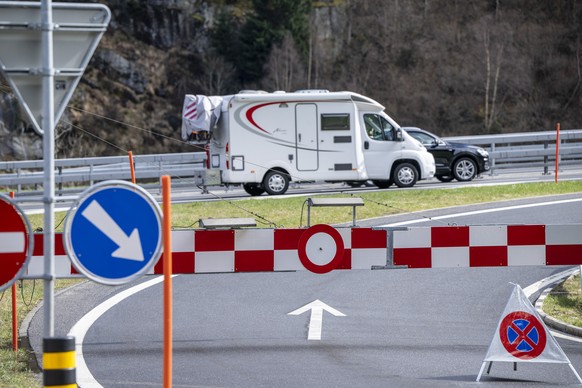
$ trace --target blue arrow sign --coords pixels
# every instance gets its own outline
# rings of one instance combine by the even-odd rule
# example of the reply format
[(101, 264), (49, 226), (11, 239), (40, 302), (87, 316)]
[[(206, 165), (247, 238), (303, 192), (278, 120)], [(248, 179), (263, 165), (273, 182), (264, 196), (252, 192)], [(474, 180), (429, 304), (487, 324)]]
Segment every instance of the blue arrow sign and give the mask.
[(94, 281), (105, 284), (116, 285), (127, 283), (146, 273), (155, 265), (161, 254), (161, 212), (157, 203), (148, 192), (138, 186), (122, 181), (108, 181), (91, 187), (82, 194), (76, 206), (70, 211), (65, 228), (65, 248), (75, 267), (78, 271)]

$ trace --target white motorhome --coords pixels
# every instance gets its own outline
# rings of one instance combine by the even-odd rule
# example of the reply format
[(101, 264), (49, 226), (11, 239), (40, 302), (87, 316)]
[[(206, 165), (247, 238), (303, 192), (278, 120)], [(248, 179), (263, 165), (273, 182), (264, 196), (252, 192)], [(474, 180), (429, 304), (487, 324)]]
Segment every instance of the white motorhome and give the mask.
[(367, 97), (351, 92), (330, 92), (322, 90), (309, 90), (290, 93), (242, 92), (234, 95), (209, 97), (198, 95), (187, 95), (184, 103), (182, 133), (183, 139), (193, 143), (206, 145), (208, 154), (207, 167), (211, 170), (218, 170), (222, 184), (241, 184), (250, 195), (260, 195), (264, 192), (273, 195), (282, 194), (287, 191), (290, 181), (313, 181), (346, 182), (352, 185), (358, 185), (370, 180), (380, 188), (387, 188), (393, 183), (400, 187), (412, 187), (418, 180), (430, 178), (435, 174), (435, 165), (433, 157), (419, 142), (411, 137), (385, 113), (382, 105)]

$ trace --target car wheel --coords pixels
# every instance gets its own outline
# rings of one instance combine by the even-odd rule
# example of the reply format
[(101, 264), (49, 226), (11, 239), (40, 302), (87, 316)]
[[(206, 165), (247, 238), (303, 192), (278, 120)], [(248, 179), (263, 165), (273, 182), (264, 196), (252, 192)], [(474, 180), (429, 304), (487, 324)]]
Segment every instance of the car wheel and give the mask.
[(284, 194), (287, 190), (289, 185), (289, 176), (283, 172), (277, 171), (269, 171), (265, 176), (263, 183), (263, 187), (269, 195), (280, 195)]
[(355, 188), (360, 187), (366, 182), (362, 181), (345, 181), (345, 183), (349, 186)]
[(265, 190), (255, 183), (245, 183), (247, 184), (243, 184), (243, 188), (246, 192), (252, 196), (259, 196), (265, 192)]
[(417, 181), (418, 177), (418, 173), (416, 168), (412, 164), (408, 163), (401, 163), (394, 170), (392, 179), (397, 186), (403, 188), (408, 187), (412, 187)]
[(450, 182), (455, 178), (451, 176), (447, 176), (439, 175), (437, 176), (435, 176), (438, 180), (445, 183)]
[(388, 188), (392, 185), (392, 181), (390, 180), (374, 180), (371, 182), (379, 188), (384, 189)]
[(477, 165), (472, 159), (464, 157), (459, 159), (454, 163), (453, 170), (453, 174), (455, 178), (459, 181), (471, 181), (477, 174)]

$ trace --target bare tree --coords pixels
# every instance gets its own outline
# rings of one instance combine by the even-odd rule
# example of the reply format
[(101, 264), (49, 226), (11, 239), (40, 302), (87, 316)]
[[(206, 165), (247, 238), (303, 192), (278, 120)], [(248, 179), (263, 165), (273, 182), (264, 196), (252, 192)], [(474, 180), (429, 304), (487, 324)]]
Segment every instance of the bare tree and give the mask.
[(581, 67), (580, 58), (580, 48), (579, 41), (577, 41), (576, 48), (576, 57), (577, 81), (576, 85), (573, 90), (567, 102), (564, 107), (563, 106), (562, 113), (566, 111), (576, 95), (582, 83)]
[(493, 65), (492, 62), (491, 43), (490, 32), (486, 26), (484, 33), (483, 41), (485, 50), (486, 76), (485, 85), (485, 101), (484, 124), (485, 128), (489, 131), (496, 118), (497, 113), (496, 109), (498, 85), (501, 67), (501, 63), (504, 47), (502, 43), (498, 46)]
[(218, 95), (235, 92), (233, 90), (229, 90), (228, 87), (234, 76), (235, 72), (234, 66), (226, 61), (220, 56), (213, 52), (210, 52), (204, 59), (204, 73), (199, 81), (201, 89), (208, 95)]
[(266, 76), (263, 82), (264, 87), (269, 89), (290, 91), (299, 87), (305, 87), (305, 71), (291, 34), (287, 33), (279, 46), (275, 46), (271, 51), (265, 70)]

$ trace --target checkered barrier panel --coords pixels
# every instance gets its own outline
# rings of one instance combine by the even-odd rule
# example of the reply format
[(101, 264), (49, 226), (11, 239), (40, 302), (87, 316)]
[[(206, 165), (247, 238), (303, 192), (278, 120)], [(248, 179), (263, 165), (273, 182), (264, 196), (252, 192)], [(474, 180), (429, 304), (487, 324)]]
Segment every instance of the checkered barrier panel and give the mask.
[[(238, 229), (216, 230), (180, 230), (172, 231), (172, 274), (249, 272), (306, 270), (298, 257), (298, 243), (301, 236), (307, 229)], [(343, 258), (337, 269), (370, 269), (373, 265), (386, 265), (386, 231), (367, 228), (336, 228), (342, 238), (344, 247)], [(55, 271), (57, 276), (64, 276), (76, 273), (63, 247), (63, 236), (59, 232), (55, 239)], [(35, 249), (28, 266), (28, 275), (40, 275), (44, 274), (43, 241), (43, 234), (35, 234)], [(151, 273), (157, 274), (163, 273), (163, 254)]]
[(494, 226), (453, 226), (409, 228), (405, 231), (395, 231), (393, 253), (394, 265), (404, 265), (410, 268), (469, 267), (537, 265), (582, 265), (582, 225), (496, 225)]
[[(582, 265), (582, 225), (495, 225), (491, 226), (462, 226), (412, 227), (407, 230), (394, 231), (393, 259), (395, 265), (403, 265), (412, 268), (430, 268), (541, 265)], [(300, 237), (307, 229), (271, 229), (177, 230), (172, 232), (172, 274), (282, 271), (306, 270), (299, 258), (298, 245)], [(344, 245), (343, 257), (337, 269), (369, 269), (373, 266), (386, 265), (387, 249), (386, 231), (367, 228), (337, 228)], [(58, 277), (77, 273), (72, 265), (63, 247), (63, 236), (59, 232), (55, 239), (55, 269)], [(28, 266), (28, 275), (39, 276), (44, 273), (43, 244), (43, 234), (34, 234), (34, 251)], [(159, 274), (163, 272), (163, 254), (151, 273)]]

